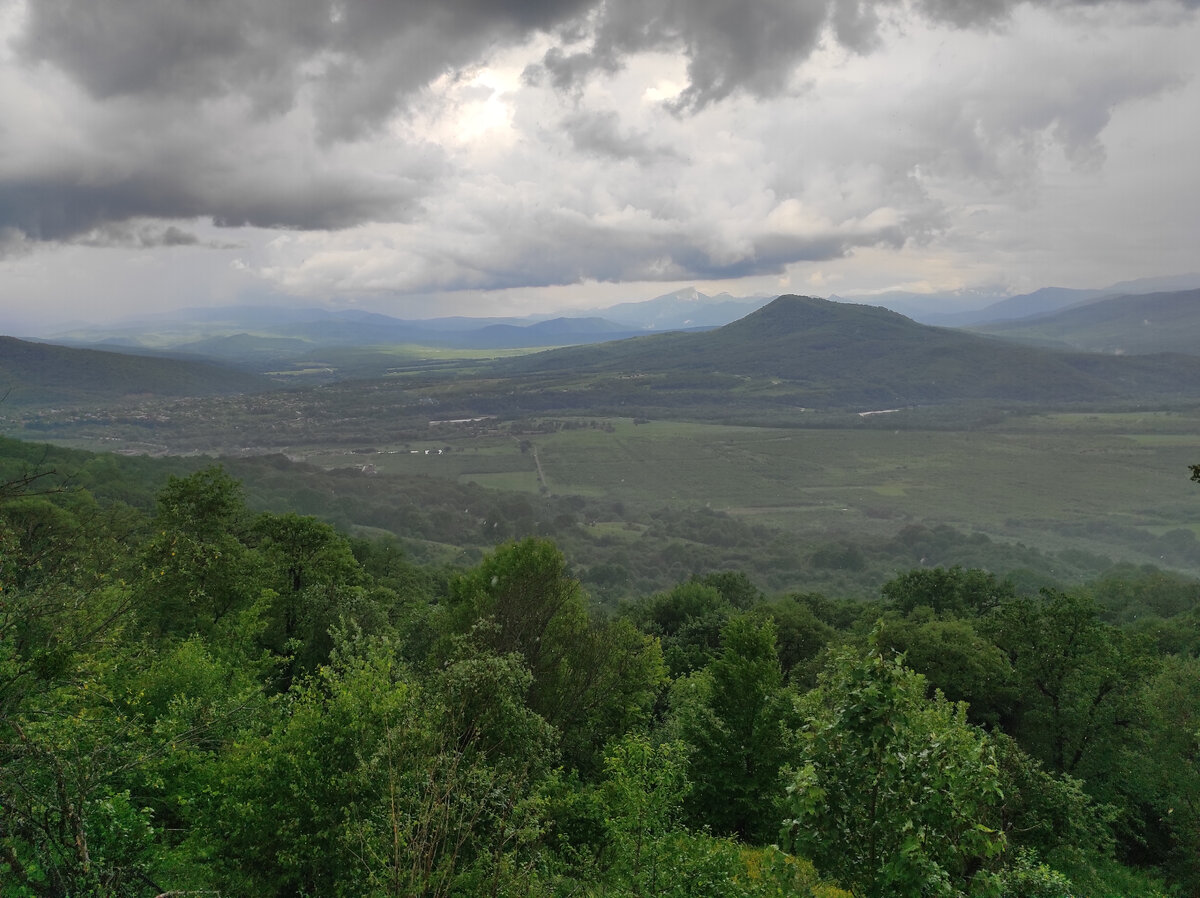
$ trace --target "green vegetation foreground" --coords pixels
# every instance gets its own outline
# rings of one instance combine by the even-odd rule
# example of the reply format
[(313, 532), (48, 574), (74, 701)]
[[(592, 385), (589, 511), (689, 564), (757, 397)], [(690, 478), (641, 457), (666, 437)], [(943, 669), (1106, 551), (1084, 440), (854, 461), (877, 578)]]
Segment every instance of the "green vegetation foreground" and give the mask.
[(0, 492), (0, 896), (157, 896), (193, 892), (264, 896), (555, 895), (1144, 896), (1200, 893), (1200, 615), (1196, 583), (1144, 574), (1028, 597), (984, 570), (917, 569), (886, 584), (878, 601), (862, 603), (807, 592), (767, 598), (738, 571), (697, 577), (604, 615), (591, 604), (554, 544), (537, 538), (502, 545), (465, 573), (415, 566), (386, 541), (349, 540), (316, 518), (248, 511), (239, 484), (218, 467), (167, 480), (152, 516), (59, 486), (38, 471), (10, 471)]

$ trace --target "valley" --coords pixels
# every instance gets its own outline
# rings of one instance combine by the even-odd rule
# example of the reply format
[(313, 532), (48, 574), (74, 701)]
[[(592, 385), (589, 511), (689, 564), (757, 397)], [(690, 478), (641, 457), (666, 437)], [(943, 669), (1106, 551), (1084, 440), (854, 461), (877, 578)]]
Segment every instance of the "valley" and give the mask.
[[(993, 570), (1034, 570), (1030, 584), (1095, 576), (1116, 561), (1200, 574), (1200, 522), (1185, 480), (1200, 443), (1200, 358), (1122, 357), (1058, 353), (919, 324), (883, 309), (785, 297), (725, 327), (702, 333), (674, 333), (540, 352), (512, 349), (494, 355), (403, 347), (343, 347), (328, 357), (340, 379), (315, 384), (277, 375), (272, 390), (202, 397), (133, 395), (70, 405), (14, 405), (0, 409), (0, 432), (90, 451), (168, 458), (266, 460), (292, 469), (261, 501), (319, 515), (354, 533), (392, 532), (419, 557), (448, 560), (513, 536), (547, 534), (566, 546), (584, 579), (612, 599), (646, 593), (674, 576), (742, 566), (774, 589), (799, 589), (832, 580), (843, 593), (864, 596), (906, 564), (970, 563)], [(897, 561), (872, 554), (908, 528), (950, 528), (956, 547)], [(403, 495), (420, 495), (421, 512), (393, 514), (385, 507)], [(385, 376), (357, 377), (383, 360), (390, 362)]]

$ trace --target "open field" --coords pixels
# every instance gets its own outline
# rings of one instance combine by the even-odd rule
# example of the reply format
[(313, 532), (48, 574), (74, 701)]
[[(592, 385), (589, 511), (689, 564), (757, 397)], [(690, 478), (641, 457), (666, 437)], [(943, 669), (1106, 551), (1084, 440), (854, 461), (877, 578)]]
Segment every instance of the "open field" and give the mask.
[(1187, 466), (1200, 456), (1200, 419), (1184, 414), (1086, 414), (1018, 418), (987, 430), (962, 432), (865, 429), (777, 429), (657, 421), (635, 424), (629, 419), (542, 421), (542, 433), (464, 438), (447, 435), (441, 443), (414, 443), (405, 450), (384, 447), (370, 456), (336, 449), (304, 452), (305, 461), (327, 467), (373, 464), (379, 472), (426, 475), (533, 493), (540, 489), (532, 450), (536, 449), (551, 494), (609, 498), (636, 507), (651, 503), (690, 508), (703, 507), (795, 532), (891, 533), (906, 523), (941, 523), (1055, 549), (1089, 543), (1108, 551), (1117, 531), (1139, 530), (1155, 537), (1179, 528), (1194, 533), (1200, 505), (1187, 480)]
[(1188, 465), (1200, 461), (1200, 405), (1193, 399), (1045, 405), (975, 401), (902, 407), (806, 408), (769, 378), (745, 379), (696, 371), (648, 377), (578, 370), (506, 377), (480, 370), (456, 351), (436, 359), (410, 346), (307, 358), (305, 364), (358, 364), (394, 372), (387, 378), (216, 399), (140, 400), (108, 408), (5, 410), (0, 426), (9, 435), (93, 450), (156, 455), (254, 456), (275, 453), (328, 470), (355, 469), (363, 474), (415, 476), (522, 497), (574, 497), (623, 507), (585, 519), (640, 524), (659, 509), (721, 513), (809, 546), (825, 541), (890, 539), (909, 524), (950, 525), (958, 530), (1056, 552), (1071, 549), (1200, 573), (1200, 496), (1188, 479)]

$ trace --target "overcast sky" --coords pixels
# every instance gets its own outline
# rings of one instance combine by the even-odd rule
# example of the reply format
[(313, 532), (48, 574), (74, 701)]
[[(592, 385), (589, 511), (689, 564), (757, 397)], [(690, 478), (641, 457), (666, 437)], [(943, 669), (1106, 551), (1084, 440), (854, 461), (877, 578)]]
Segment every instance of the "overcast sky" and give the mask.
[(513, 314), (595, 306), (651, 297), (693, 283), (706, 293), (815, 295), (990, 288), (1021, 292), (1047, 285), (1099, 287), (1122, 279), (1196, 271), (1200, 230), (1200, 0), (1040, 0), (361, 0), (0, 0), (0, 331), (21, 333), (175, 307), (268, 301), (375, 309), (406, 317)]

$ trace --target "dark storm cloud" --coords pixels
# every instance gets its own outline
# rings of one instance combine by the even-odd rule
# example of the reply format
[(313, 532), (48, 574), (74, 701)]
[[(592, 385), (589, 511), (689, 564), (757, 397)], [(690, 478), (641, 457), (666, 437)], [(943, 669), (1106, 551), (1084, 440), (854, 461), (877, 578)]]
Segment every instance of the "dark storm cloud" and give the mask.
[[(240, 185), (218, 178), (206, 183), (202, 177), (187, 178), (183, 172), (142, 173), (105, 183), (93, 183), (74, 172), (56, 176), (0, 181), (0, 229), (13, 229), (36, 241), (84, 242), (97, 240), (95, 234), (121, 234), (123, 223), (139, 218), (184, 219), (207, 217), (222, 226), (252, 225), (265, 228), (332, 229), (350, 226), (373, 218), (399, 219), (406, 201), (415, 202), (416, 194), (405, 196), (402, 191), (342, 178), (315, 179), (298, 191), (289, 183)], [(159, 245), (171, 245), (172, 231), (168, 227)]]
[[(930, 19), (963, 28), (987, 27), (1003, 21), (1018, 7), (1022, 5), (1022, 0), (919, 0), (916, 7)], [(1133, 7), (1150, 5), (1140, 0), (1045, 0), (1044, 5), (1053, 8), (1124, 6)], [(1172, 4), (1188, 9), (1200, 8), (1200, 0), (1172, 0)]]
[(544, 213), (538, 221), (528, 222), (519, 235), (507, 235), (499, 220), (491, 223), (495, 241), (489, 246), (444, 247), (422, 261), (431, 274), (426, 283), (441, 291), (570, 285), (589, 280), (615, 283), (637, 281), (720, 280), (759, 275), (778, 275), (797, 261), (822, 262), (845, 257), (857, 248), (873, 246), (901, 247), (931, 224), (914, 221), (871, 227), (848, 227), (819, 234), (755, 233), (734, 248), (728, 247), (710, 233), (682, 223), (627, 223), (617, 228), (562, 210)]
[[(689, 83), (675, 103), (679, 109), (695, 111), (741, 90), (760, 96), (775, 94), (785, 86), (796, 63), (809, 55), (818, 43), (829, 13), (827, 2), (797, 2), (793, 0), (755, 0), (739, 4), (718, 0), (609, 0), (600, 5), (591, 47), (573, 52), (556, 47), (547, 52), (540, 66), (558, 88), (573, 89), (594, 72), (618, 70), (625, 55), (647, 50), (682, 50), (687, 59)], [(541, 73), (532, 69), (527, 76), (535, 80)]]
[(644, 165), (660, 161), (681, 161), (681, 155), (671, 147), (655, 142), (648, 133), (633, 131), (621, 131), (618, 113), (611, 110), (593, 112), (581, 111), (565, 118), (561, 126), (577, 151), (616, 160), (631, 160)]
[(85, 234), (77, 236), (72, 242), (77, 245), (104, 248), (130, 248), (141, 249), (159, 247), (203, 246), (216, 249), (238, 249), (239, 245), (226, 242), (203, 241), (195, 234), (174, 225), (164, 226), (150, 223), (108, 222)]
[[(682, 53), (687, 60), (688, 84), (671, 105), (678, 112), (696, 112), (737, 92), (766, 98), (784, 91), (794, 69), (814, 52), (828, 31), (850, 51), (865, 52), (878, 45), (881, 23), (889, 11), (899, 8), (899, 0), (744, 0), (735, 4), (726, 0), (606, 0), (598, 5), (589, 45), (577, 47), (583, 40), (578, 26), (565, 34), (563, 45), (548, 49), (540, 64), (526, 72), (527, 81), (536, 82), (546, 75), (557, 88), (577, 92), (592, 74), (618, 72), (627, 56), (650, 49)], [(963, 28), (988, 28), (1006, 20), (1022, 0), (917, 0), (917, 9), (931, 21)], [(1047, 6), (1058, 7), (1119, 5), (1136, 6), (1138, 0), (1049, 0)], [(1173, 0), (1178, 5), (1191, 9), (1200, 7), (1200, 0)]]
[[(177, 219), (208, 217), (220, 225), (334, 230), (370, 221), (409, 221), (444, 172), (438, 147), (418, 143), (366, 161), (339, 153), (342, 146), (375, 138), (380, 127), (420, 89), (442, 75), (475, 63), (487, 49), (537, 29), (554, 27), (582, 10), (584, 0), (438, 0), (335, 0), (39, 0), (28, 4), (24, 30), (11, 42), (28, 73), (49, 66), (66, 75), (83, 94), (75, 99), (59, 91), (59, 115), (77, 131), (71, 143), (49, 144), (0, 166), (0, 225), (35, 241), (79, 241), (111, 224), (144, 218)], [(8, 254), (22, 240), (5, 239)]]
[[(199, 238), (165, 223), (207, 218), (219, 225), (308, 230), (340, 229), (369, 222), (407, 222), (419, 217), (435, 193), (452, 191), (472, 174), (453, 171), (443, 148), (397, 137), (386, 130), (430, 83), (481, 63), (489, 53), (542, 32), (559, 41), (527, 76), (578, 91), (594, 74), (619, 71), (629, 55), (651, 50), (681, 53), (688, 79), (672, 105), (676, 112), (696, 113), (738, 93), (770, 98), (786, 90), (796, 68), (829, 36), (863, 54), (879, 44), (885, 20), (902, 5), (896, 0), (300, 0), (28, 0), (22, 32), (12, 42), (31, 86), (27, 109), (39, 108), (42, 70), (62, 73), (79, 92), (58, 91), (58, 76), (43, 79), (58, 117), (76, 130), (59, 144), (54, 137), (18, 156), (9, 145), (21, 122), (0, 123), (0, 254), (24, 251), (30, 241), (132, 246), (180, 245)], [(515, 259), (511, 277), (499, 257), (492, 264), (496, 279), (571, 284), (573, 272), (603, 280), (731, 277), (778, 272), (790, 262), (837, 258), (856, 246), (903, 243), (895, 229), (852, 236), (751, 238), (751, 250), (726, 256), (680, 230), (669, 236), (595, 228), (581, 212), (569, 228), (559, 221), (529, 223), (504, 244)], [(994, 123), (951, 103), (930, 113), (933, 131), (965, 149), (926, 154), (952, 170), (1003, 169), (986, 152), (1005, 134), (1031, 135), (1053, 126), (1070, 152), (1095, 155), (1111, 99), (1106, 92), (1092, 105), (1061, 113), (1032, 104)], [(692, 162), (688, 156), (613, 112), (579, 108), (561, 121), (563, 136), (576, 151), (601, 160)], [(961, 28), (993, 27), (1011, 14), (1018, 0), (913, 0), (926, 17)], [(1099, 5), (1087, 0), (1046, 0), (1052, 6)], [(567, 245), (556, 236), (575, 230), (579, 243)], [(535, 250), (544, 240), (554, 240), (553, 256)], [(540, 276), (539, 264), (561, 270)], [(1200, 0), (1174, 0), (1193, 9)], [(559, 198), (547, 187), (547, 204)]]
[(200, 100), (232, 95), (249, 97), (261, 114), (288, 110), (304, 88), (315, 91), (325, 133), (332, 139), (352, 137), (378, 124), (412, 92), (446, 72), (471, 63), (490, 45), (560, 24), (582, 11), (590, 0), (332, 0), (192, 0), (40, 0), (30, 4), (28, 28), (17, 44), (26, 61), (49, 62), (64, 71), (96, 99), (151, 95)]

